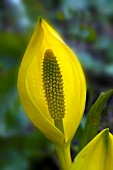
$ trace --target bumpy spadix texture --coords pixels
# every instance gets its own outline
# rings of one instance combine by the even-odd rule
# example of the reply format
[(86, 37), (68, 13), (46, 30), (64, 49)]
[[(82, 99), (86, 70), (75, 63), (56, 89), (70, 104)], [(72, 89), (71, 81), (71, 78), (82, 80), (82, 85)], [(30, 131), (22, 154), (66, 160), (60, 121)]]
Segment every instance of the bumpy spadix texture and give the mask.
[[(85, 104), (86, 92), (86, 85), (84, 75), (80, 64), (77, 58), (70, 48), (66, 45), (62, 39), (54, 29), (47, 24), (44, 19), (39, 19), (34, 32), (25, 53), (19, 70), (18, 79), (18, 89), (20, 98), (24, 108), (28, 116), (35, 125), (37, 127), (51, 140), (57, 143), (62, 144), (71, 140), (79, 124), (83, 114)], [(62, 118), (61, 123), (62, 121), (63, 131), (61, 131), (55, 126), (54, 119), (57, 120)], [(49, 80), (46, 80), (48, 73), (49, 71)], [(48, 61), (48, 66), (46, 65)], [(44, 71), (47, 69), (47, 72)]]
[(60, 119), (64, 118), (65, 112), (65, 105), (64, 96), (63, 85), (63, 81), (61, 71), (58, 62), (55, 57), (52, 50), (51, 49), (47, 49), (45, 52), (43, 62), (43, 75), (42, 73), (43, 81), (43, 88), (45, 92), (45, 99), (47, 100), (47, 104), (48, 106), (49, 112), (51, 116), (54, 120), (62, 120)]
[(79, 153), (75, 159), (73, 164), (71, 170), (113, 170), (113, 136), (109, 131), (107, 128), (100, 133)]

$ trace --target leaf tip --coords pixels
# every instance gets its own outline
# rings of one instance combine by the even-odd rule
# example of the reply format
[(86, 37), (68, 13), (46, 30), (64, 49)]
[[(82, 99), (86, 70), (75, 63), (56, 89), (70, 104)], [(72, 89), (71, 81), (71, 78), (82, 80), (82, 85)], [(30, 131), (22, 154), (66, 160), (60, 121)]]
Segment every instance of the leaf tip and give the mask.
[(41, 23), (42, 21), (42, 16), (39, 16), (38, 18), (38, 22)]

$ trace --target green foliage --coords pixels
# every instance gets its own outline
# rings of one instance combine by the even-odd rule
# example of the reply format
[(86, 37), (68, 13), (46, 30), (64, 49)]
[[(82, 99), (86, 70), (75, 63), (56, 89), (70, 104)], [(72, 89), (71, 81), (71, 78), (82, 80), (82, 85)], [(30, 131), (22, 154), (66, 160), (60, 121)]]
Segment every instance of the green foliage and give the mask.
[(80, 142), (80, 146), (79, 148), (80, 150), (86, 146), (84, 145), (86, 145), (95, 137), (98, 132), (100, 125), (100, 121), (102, 113), (102, 110), (106, 102), (111, 96), (112, 94), (113, 96), (113, 90), (109, 90), (109, 91), (101, 93), (97, 100), (95, 102), (92, 106), (88, 114), (84, 130), (83, 129), (82, 136)]

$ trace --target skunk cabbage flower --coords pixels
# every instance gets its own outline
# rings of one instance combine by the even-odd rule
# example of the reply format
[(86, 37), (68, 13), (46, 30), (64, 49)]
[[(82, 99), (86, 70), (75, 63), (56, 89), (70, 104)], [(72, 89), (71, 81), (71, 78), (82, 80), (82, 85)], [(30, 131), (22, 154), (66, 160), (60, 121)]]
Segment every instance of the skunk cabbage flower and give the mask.
[(113, 136), (109, 131), (107, 128), (100, 133), (79, 153), (75, 159), (75, 160), (72, 166), (71, 170), (113, 170)]
[(71, 140), (80, 122), (84, 110), (86, 95), (86, 85), (84, 75), (80, 63), (75, 55), (58, 34), (44, 19), (40, 18), (37, 24), (31, 39), (29, 43), (23, 58), (21, 65), (19, 69), (18, 80), (18, 90), (21, 101), (24, 108), (28, 116), (35, 126), (39, 128), (43, 134), (51, 140), (56, 143), (61, 144), (67, 142)]

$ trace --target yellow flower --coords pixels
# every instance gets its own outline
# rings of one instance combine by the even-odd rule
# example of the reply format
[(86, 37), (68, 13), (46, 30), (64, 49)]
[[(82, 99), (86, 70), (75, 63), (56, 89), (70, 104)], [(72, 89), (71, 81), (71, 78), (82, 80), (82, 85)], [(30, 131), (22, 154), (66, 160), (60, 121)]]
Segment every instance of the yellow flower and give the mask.
[(63, 142), (67, 142), (71, 140), (80, 122), (84, 110), (86, 94), (86, 85), (84, 75), (80, 64), (77, 58), (70, 48), (66, 45), (62, 39), (48, 23), (44, 19), (40, 18), (37, 24), (31, 39), (29, 43), (25, 53), (19, 70), (18, 79), (18, 90), (21, 101), (26, 112), (31, 121), (52, 141), (59, 144), (63, 144)]
[(113, 135), (111, 133), (110, 134), (108, 129), (105, 129), (94, 138), (76, 157), (71, 169), (72, 170), (113, 170)]

